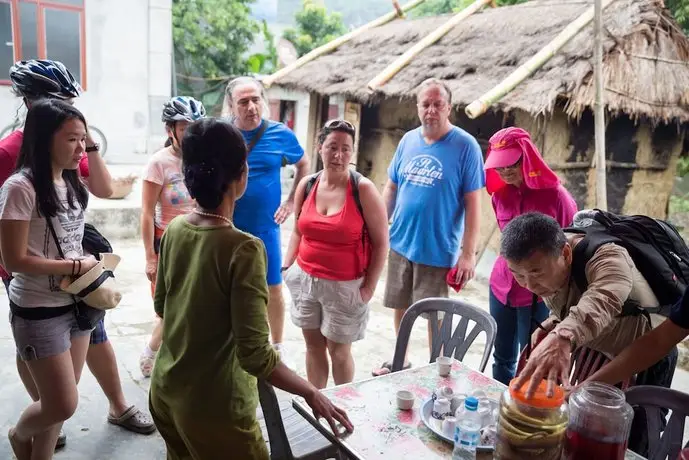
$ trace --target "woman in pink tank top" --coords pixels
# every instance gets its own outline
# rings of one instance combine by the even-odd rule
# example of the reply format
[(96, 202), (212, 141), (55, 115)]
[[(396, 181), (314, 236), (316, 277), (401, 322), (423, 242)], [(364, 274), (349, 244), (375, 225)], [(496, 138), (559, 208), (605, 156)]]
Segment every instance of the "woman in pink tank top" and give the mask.
[(294, 324), (302, 329), (307, 348), (306, 363), (308, 380), (318, 388), (325, 388), (329, 377), (331, 360), (333, 379), (336, 385), (352, 382), (354, 374), (354, 364), (351, 352), (351, 343), (363, 339), (369, 315), (368, 303), (371, 299), (384, 265), (388, 249), (388, 226), (386, 209), (380, 194), (372, 182), (348, 168), (353, 152), (355, 128), (345, 120), (328, 121), (319, 135), (318, 146), (324, 167), (323, 171), (303, 179), (297, 187), (294, 201), (296, 221), (284, 261), (285, 281), (292, 295), (291, 317)]

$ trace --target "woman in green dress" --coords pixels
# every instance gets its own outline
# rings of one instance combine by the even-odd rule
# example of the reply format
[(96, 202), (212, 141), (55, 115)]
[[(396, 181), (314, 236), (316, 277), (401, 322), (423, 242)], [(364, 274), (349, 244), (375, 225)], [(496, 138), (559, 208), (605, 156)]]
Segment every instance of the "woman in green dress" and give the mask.
[(150, 409), (156, 424), (167, 445), (168, 460), (221, 458), (268, 459), (268, 453), (256, 417), (258, 398), (256, 379), (261, 378), (284, 390), (304, 397), (315, 413), (327, 420), (337, 434), (336, 421), (351, 432), (352, 426), (345, 412), (334, 405), (311, 384), (298, 376), (281, 362), (277, 353), (270, 344), (267, 316), (266, 254), (261, 240), (234, 227), (232, 217), (235, 203), (243, 194), (247, 181), (247, 149), (240, 132), (225, 120), (209, 118), (195, 122), (188, 127), (182, 142), (183, 170), (186, 187), (199, 206), (191, 214), (175, 218), (168, 226), (161, 240), (157, 282), (154, 303), (156, 313), (163, 318), (163, 342), (153, 372), (150, 393)]

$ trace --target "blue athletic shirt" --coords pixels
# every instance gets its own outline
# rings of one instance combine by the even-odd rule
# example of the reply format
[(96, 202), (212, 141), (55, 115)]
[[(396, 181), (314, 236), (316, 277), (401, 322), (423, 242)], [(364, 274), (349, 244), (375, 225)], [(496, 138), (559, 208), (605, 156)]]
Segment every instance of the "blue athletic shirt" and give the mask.
[[(237, 227), (254, 235), (278, 227), (274, 220), (274, 215), (281, 203), (281, 181), (280, 170), (285, 159), (285, 164), (294, 164), (302, 158), (304, 151), (293, 132), (283, 124), (278, 122), (263, 120), (262, 123), (269, 123), (264, 133), (248, 156), (249, 173), (247, 187), (243, 196), (236, 203), (234, 214), (234, 222)], [(245, 140), (248, 145), (261, 127), (252, 130), (242, 132)]]
[(388, 170), (389, 179), (397, 185), (396, 200), (390, 232), (390, 248), (415, 263), (438, 267), (452, 267), (457, 263), (464, 226), (464, 194), (481, 189), (485, 186), (482, 152), (476, 140), (463, 130), (454, 125), (445, 137), (430, 145), (425, 142), (421, 127), (406, 133), (400, 142)]

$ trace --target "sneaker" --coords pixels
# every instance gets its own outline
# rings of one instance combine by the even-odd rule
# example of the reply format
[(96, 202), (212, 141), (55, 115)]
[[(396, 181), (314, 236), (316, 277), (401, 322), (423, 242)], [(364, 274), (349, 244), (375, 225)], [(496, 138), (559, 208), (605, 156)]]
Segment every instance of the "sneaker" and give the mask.
[(140, 357), (139, 364), (142, 375), (146, 378), (150, 377), (153, 369), (155, 360), (155, 356), (150, 356), (144, 353)]
[(58, 436), (55, 448), (57, 450), (65, 447), (67, 440), (67, 439), (66, 435), (62, 429), (61, 429)]
[(280, 359), (285, 365), (286, 366), (291, 369), (294, 369), (293, 363), (291, 361), (288, 356), (287, 349), (286, 351), (286, 346), (283, 344), (275, 344), (273, 345), (274, 349), (279, 353)]

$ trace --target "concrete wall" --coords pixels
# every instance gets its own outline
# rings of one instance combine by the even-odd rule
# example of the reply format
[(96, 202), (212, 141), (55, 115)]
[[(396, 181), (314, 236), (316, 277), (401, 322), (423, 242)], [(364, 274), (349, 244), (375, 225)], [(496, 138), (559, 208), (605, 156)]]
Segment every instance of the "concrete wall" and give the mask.
[(308, 92), (296, 91), (290, 90), (277, 86), (272, 86), (267, 91), (268, 98), (271, 100), (276, 100), (295, 101), (295, 123), (294, 132), (302, 147), (306, 148), (307, 142), (309, 117), (310, 101), (310, 96)]
[[(85, 0), (86, 28), (86, 60), (87, 72), (86, 91), (76, 104), (84, 113), (90, 123), (100, 128), (108, 139), (108, 149), (106, 160), (110, 163), (145, 163), (149, 153), (161, 147), (165, 138), (160, 116), (163, 102), (171, 96), (172, 27), (171, 22), (171, 0)], [(12, 95), (9, 87), (0, 85), (0, 126), (5, 126), (11, 122), (21, 101)]]

